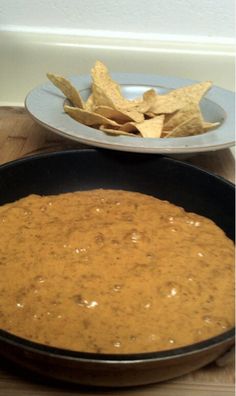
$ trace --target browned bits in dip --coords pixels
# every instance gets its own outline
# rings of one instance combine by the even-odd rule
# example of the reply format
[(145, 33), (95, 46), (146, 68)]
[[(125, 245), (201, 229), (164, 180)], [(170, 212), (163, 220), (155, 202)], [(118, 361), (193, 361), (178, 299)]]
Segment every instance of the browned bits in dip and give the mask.
[(0, 327), (14, 334), (40, 343), (78, 351), (105, 353), (132, 353), (164, 350), (192, 344), (224, 332), (234, 326), (234, 297), (233, 293), (234, 267), (234, 245), (212, 221), (150, 196), (138, 193), (115, 190), (95, 190), (44, 197), (33, 195), (0, 207)]

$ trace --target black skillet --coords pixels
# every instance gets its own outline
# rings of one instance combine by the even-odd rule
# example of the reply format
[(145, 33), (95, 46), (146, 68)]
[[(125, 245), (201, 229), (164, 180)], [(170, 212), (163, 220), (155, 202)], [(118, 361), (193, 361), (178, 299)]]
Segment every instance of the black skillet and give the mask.
[[(109, 188), (143, 192), (169, 201), (186, 209), (211, 218), (219, 226), (223, 229), (229, 238), (234, 239), (234, 186), (221, 178), (192, 166), (173, 159), (155, 155), (145, 155), (104, 151), (100, 150), (75, 150), (71, 151), (41, 155), (12, 162), (0, 167), (0, 204), (10, 202), (32, 193), (45, 195), (80, 190), (85, 190), (97, 188)], [(127, 355), (106, 355), (74, 352), (45, 346), (17, 337), (0, 330), (0, 353), (6, 358), (22, 366), (47, 377), (88, 385), (103, 386), (129, 386), (153, 383), (176, 377), (201, 367), (213, 361), (234, 344), (234, 328), (218, 336), (196, 344), (174, 350), (150, 353)]]

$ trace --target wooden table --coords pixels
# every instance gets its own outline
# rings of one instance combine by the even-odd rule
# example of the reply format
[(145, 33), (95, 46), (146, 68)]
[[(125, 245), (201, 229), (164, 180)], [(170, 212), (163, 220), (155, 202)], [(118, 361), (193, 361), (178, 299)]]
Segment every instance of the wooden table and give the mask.
[[(0, 396), (28, 396), (85, 395), (111, 395), (154, 396), (227, 396), (234, 395), (234, 363), (232, 362), (223, 367), (219, 367), (214, 363), (204, 368), (177, 379), (160, 384), (125, 390), (120, 390), (96, 391), (68, 385), (64, 386), (56, 384), (48, 383), (32, 376), (26, 372), (20, 372), (10, 364), (4, 361), (0, 361)], [(42, 152), (49, 152), (63, 150), (73, 148), (84, 148), (85, 146), (55, 134), (36, 124), (28, 115), (23, 108), (17, 107), (2, 107), (0, 110), (0, 164), (22, 157), (35, 154)], [(227, 149), (217, 152), (199, 154), (192, 157), (186, 161), (213, 172), (224, 177), (229, 180), (234, 181), (234, 157), (229, 149)]]

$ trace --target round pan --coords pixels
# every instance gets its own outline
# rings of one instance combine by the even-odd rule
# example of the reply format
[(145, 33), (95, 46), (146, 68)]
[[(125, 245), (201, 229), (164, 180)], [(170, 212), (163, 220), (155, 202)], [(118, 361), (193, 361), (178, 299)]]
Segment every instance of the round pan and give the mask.
[[(101, 188), (121, 189), (146, 193), (171, 202), (184, 208), (212, 219), (217, 225), (223, 229), (229, 238), (234, 239), (234, 186), (230, 182), (194, 167), (176, 160), (155, 155), (145, 155), (93, 150), (75, 150), (71, 151), (40, 155), (12, 162), (0, 167), (0, 204), (11, 202), (32, 193), (46, 195), (74, 191)], [(196, 344), (173, 350), (149, 353), (126, 355), (107, 355), (76, 352), (44, 346), (12, 335), (0, 329), (0, 351), (3, 356), (26, 368), (48, 377), (93, 386), (130, 386), (154, 383), (176, 377), (201, 367), (213, 361), (233, 345), (234, 341), (234, 328), (218, 336)]]

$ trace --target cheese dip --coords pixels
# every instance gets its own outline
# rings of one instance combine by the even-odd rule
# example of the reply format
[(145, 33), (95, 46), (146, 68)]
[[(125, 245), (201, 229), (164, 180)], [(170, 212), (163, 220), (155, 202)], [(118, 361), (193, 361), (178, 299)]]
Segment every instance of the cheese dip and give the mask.
[(182, 208), (150, 196), (134, 192), (103, 189), (46, 196), (31, 195), (0, 207), (0, 328), (20, 337), (43, 344), (77, 351), (120, 354), (159, 351), (184, 346), (204, 340), (224, 332), (234, 326), (234, 246), (232, 241), (226, 237), (223, 231), (210, 220), (196, 214), (185, 212)]

